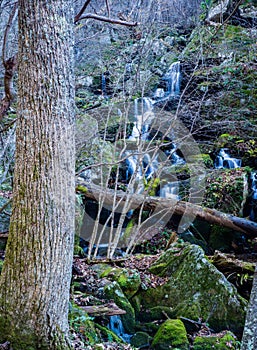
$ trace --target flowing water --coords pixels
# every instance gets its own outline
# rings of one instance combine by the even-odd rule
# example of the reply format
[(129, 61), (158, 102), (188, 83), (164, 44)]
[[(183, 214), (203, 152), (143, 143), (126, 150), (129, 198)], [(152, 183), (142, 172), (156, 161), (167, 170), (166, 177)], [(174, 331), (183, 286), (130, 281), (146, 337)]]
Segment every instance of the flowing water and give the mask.
[(115, 316), (110, 316), (110, 318), (108, 328), (113, 332), (119, 337), (125, 341), (125, 342), (129, 343), (132, 336), (132, 335), (126, 333), (124, 327), (122, 323), (121, 317), (118, 315), (113, 315)]
[(231, 157), (229, 153), (228, 154), (228, 149), (223, 148), (221, 149), (220, 149), (219, 153), (216, 158), (215, 161), (215, 168), (218, 169), (226, 168), (227, 169), (233, 169), (240, 168), (242, 163), (241, 159), (239, 159)]
[(171, 97), (175, 97), (179, 96), (180, 92), (180, 82), (181, 78), (180, 67), (180, 62), (175, 62), (170, 65), (170, 66), (168, 70), (163, 77), (161, 81), (162, 81), (162, 85), (165, 85), (162, 87), (158, 87), (155, 92), (154, 94), (154, 98), (158, 100), (166, 99)]

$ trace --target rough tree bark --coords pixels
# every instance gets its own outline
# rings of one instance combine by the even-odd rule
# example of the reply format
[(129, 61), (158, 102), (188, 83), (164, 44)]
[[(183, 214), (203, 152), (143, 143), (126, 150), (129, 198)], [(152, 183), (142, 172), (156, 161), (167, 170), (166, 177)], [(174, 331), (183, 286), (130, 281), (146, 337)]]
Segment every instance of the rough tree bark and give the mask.
[(74, 146), (74, 103), (73, 60), (73, 2), (69, 0), (19, 0), (19, 40), (18, 63), (18, 109), (16, 145), (16, 155), (13, 198), (13, 209), (4, 265), (0, 282), (0, 342), (9, 341), (13, 350), (30, 349), (69, 349), (68, 332), (68, 308), (72, 261), (75, 211), (74, 206), (75, 153)]

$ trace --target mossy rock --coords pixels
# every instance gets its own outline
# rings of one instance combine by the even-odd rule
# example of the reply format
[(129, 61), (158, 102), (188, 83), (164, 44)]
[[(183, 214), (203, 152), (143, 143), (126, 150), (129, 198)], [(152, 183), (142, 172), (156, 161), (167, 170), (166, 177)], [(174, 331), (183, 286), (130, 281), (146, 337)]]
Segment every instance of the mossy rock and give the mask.
[(104, 293), (106, 297), (107, 298), (114, 301), (121, 309), (126, 311), (126, 314), (122, 315), (121, 314), (121, 318), (125, 331), (130, 334), (133, 334), (135, 330), (135, 312), (127, 298), (124, 294), (118, 282), (114, 281), (105, 286), (104, 289)]
[(167, 306), (171, 308), (176, 318), (181, 316), (198, 321), (200, 319), (208, 322), (211, 328), (217, 331), (228, 329), (236, 333), (241, 333), (244, 326), (245, 314), (247, 303), (238, 293), (236, 289), (215, 266), (211, 264), (204, 254), (204, 251), (198, 246), (185, 243), (183, 245), (173, 244), (170, 249), (163, 253), (155, 263), (151, 266), (150, 271), (161, 276), (167, 276), (169, 278), (166, 284), (137, 293), (137, 298), (136, 303), (141, 305), (141, 310), (149, 310), (155, 306)]
[(152, 336), (154, 336), (158, 330), (159, 326), (157, 323), (151, 322), (149, 322), (145, 323), (141, 322), (136, 324), (136, 328), (139, 332), (140, 331), (144, 332)]
[(159, 328), (152, 342), (151, 347), (152, 349), (157, 350), (177, 349), (184, 350), (189, 350), (189, 342), (187, 336), (186, 330), (182, 321), (177, 319), (171, 319), (164, 322)]
[(69, 321), (70, 327), (81, 334), (86, 337), (87, 343), (91, 344), (92, 345), (101, 340), (99, 336), (99, 332), (96, 329), (91, 317), (89, 317), (87, 313), (76, 305), (74, 304), (70, 304), (69, 311)]
[(139, 331), (140, 332), (136, 332), (131, 339), (130, 344), (135, 347), (141, 349), (139, 348), (145, 347), (150, 345), (151, 338), (148, 333)]
[(204, 153), (192, 156), (192, 158), (194, 162), (199, 162), (197, 161), (203, 162), (206, 167), (208, 168), (212, 168), (213, 166), (213, 161), (209, 154), (202, 154)]
[(237, 216), (241, 216), (242, 209), (247, 197), (248, 193), (245, 189), (246, 182), (247, 176), (247, 172), (242, 168), (238, 169), (218, 169), (208, 174), (206, 178), (206, 182), (205, 193), (203, 201), (203, 205), (209, 208), (213, 208), (219, 210), (223, 212), (232, 214)]
[(172, 308), (171, 307), (163, 306), (156, 306), (149, 309), (145, 310), (145, 312), (141, 313), (139, 316), (140, 321), (146, 322), (150, 322), (159, 320), (163, 320), (167, 318), (167, 317), (172, 318), (174, 317), (174, 312)]
[(130, 299), (138, 290), (141, 284), (141, 280), (138, 271), (134, 270), (130, 270), (123, 268), (112, 268), (107, 270), (100, 276), (102, 277), (106, 277), (110, 279), (118, 282), (124, 293), (127, 298)]
[(117, 343), (122, 343), (123, 341), (122, 339), (118, 337), (115, 333), (108, 328), (102, 326), (97, 323), (94, 323), (95, 327), (97, 330), (101, 335), (101, 339), (105, 341), (115, 341)]
[(236, 337), (230, 332), (226, 332), (224, 335), (218, 336), (217, 335), (213, 336), (197, 336), (194, 341), (193, 345), (193, 349), (196, 350), (226, 350), (237, 349), (237, 344)]

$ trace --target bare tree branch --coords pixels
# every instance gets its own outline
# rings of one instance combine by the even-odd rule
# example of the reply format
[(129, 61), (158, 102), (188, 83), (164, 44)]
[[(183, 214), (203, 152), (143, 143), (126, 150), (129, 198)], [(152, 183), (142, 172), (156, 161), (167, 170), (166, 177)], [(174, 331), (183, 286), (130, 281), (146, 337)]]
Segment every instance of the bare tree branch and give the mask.
[(106, 5), (108, 16), (109, 18), (110, 16), (110, 10), (108, 0), (106, 0)]
[(79, 12), (75, 17), (74, 19), (74, 23), (78, 22), (80, 19), (80, 18), (85, 11), (91, 1), (92, 0), (86, 0), (85, 4), (83, 6)]
[(5, 67), (6, 59), (6, 51), (7, 41), (8, 35), (10, 31), (10, 29), (12, 25), (13, 20), (17, 12), (18, 5), (17, 1), (14, 5), (12, 10), (9, 16), (8, 22), (5, 29), (3, 41), (2, 50), (2, 56), (3, 64)]
[(17, 54), (12, 57), (8, 59), (6, 59), (6, 52), (7, 40), (10, 29), (18, 9), (18, 5), (17, 1), (14, 5), (9, 17), (7, 25), (5, 30), (2, 49), (2, 57), (4, 68), (5, 68), (4, 81), (5, 96), (3, 98), (0, 103), (0, 121), (1, 121), (4, 115), (5, 115), (9, 108), (12, 100), (14, 96), (12, 82), (13, 84), (13, 77), (17, 67)]
[(128, 26), (137, 26), (137, 22), (130, 22), (116, 19), (110, 18), (103, 16), (98, 15), (94, 14), (88, 13), (79, 18), (78, 20), (87, 19), (93, 19), (98, 20), (104, 22), (121, 25)]

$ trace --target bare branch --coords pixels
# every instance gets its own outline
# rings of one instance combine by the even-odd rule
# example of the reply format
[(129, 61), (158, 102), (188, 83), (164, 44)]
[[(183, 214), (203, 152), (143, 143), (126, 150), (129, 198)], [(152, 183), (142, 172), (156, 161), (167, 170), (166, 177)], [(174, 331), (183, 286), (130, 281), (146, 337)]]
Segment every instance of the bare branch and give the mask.
[(110, 10), (108, 0), (106, 0), (106, 5), (108, 16), (109, 18), (110, 16)]
[(12, 25), (13, 20), (16, 14), (18, 6), (18, 2), (17, 1), (14, 5), (9, 17), (8, 22), (6, 26), (5, 32), (4, 35), (2, 50), (2, 56), (3, 64), (5, 67), (6, 61), (6, 52), (7, 40), (10, 29)]
[(74, 19), (74, 23), (78, 22), (80, 19), (80, 18), (85, 11), (91, 1), (92, 0), (86, 0), (85, 4), (83, 6), (79, 12), (75, 17)]
[(122, 25), (127, 26), (137, 26), (137, 22), (130, 22), (116, 19), (110, 18), (103, 16), (98, 15), (89, 13), (86, 14), (80, 17), (77, 21), (79, 20), (86, 19), (93, 19), (98, 20), (100, 21), (109, 23)]

